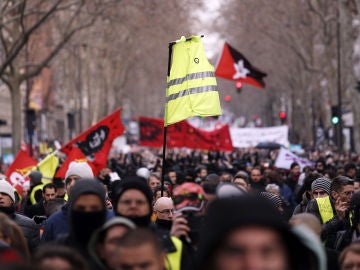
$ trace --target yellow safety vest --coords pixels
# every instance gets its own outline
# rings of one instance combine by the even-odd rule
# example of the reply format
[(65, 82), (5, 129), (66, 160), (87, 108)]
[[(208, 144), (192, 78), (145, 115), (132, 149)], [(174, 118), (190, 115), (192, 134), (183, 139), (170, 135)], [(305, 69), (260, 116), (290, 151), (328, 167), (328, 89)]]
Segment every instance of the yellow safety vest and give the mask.
[(176, 249), (176, 251), (169, 253), (166, 254), (166, 269), (169, 270), (180, 270), (181, 268), (181, 260), (183, 244), (182, 244), (181, 240), (176, 237), (172, 236), (171, 235), (171, 239)]
[(208, 61), (206, 57), (202, 42), (201, 37), (197, 36), (192, 36), (187, 40), (183, 37), (174, 44), (172, 48), (172, 63), (169, 75), (167, 79), (166, 99), (165, 118), (165, 126), (175, 123), (193, 116), (210, 116), (221, 115), (221, 111), (220, 102), (214, 68)]
[(317, 203), (318, 207), (322, 222), (324, 224), (328, 221), (334, 217), (334, 214), (332, 206), (330, 201), (330, 197), (328, 196), (324, 197), (315, 199)]
[(30, 194), (30, 201), (32, 205), (36, 204), (37, 202), (35, 197), (35, 193), (39, 190), (43, 191), (42, 190), (44, 185), (42, 184), (40, 185), (38, 185), (33, 188)]

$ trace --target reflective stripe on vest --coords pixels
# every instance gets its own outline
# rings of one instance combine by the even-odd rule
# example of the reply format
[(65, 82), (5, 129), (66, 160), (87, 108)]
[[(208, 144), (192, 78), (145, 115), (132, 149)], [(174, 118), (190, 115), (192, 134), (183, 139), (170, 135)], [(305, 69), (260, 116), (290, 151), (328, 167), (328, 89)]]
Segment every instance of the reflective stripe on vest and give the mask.
[(167, 253), (166, 256), (166, 269), (169, 270), (180, 270), (181, 268), (181, 263), (182, 249), (183, 245), (181, 241), (177, 237), (171, 236), (171, 239), (176, 249), (176, 251), (175, 252)]
[(37, 203), (35, 196), (35, 193), (39, 190), (43, 191), (42, 190), (44, 185), (42, 184), (43, 185), (38, 185), (33, 188), (30, 194), (30, 201), (32, 205)]
[(193, 116), (208, 116), (221, 115), (221, 109), (214, 68), (208, 61), (206, 57), (201, 38), (196, 36), (191, 38), (189, 42), (182, 39), (178, 41), (173, 45), (172, 62), (170, 73), (167, 80), (165, 118), (165, 126), (172, 124)]
[(330, 197), (328, 196), (324, 197), (315, 199), (317, 203), (318, 207), (322, 222), (324, 224), (328, 221), (334, 217), (333, 209), (330, 201)]

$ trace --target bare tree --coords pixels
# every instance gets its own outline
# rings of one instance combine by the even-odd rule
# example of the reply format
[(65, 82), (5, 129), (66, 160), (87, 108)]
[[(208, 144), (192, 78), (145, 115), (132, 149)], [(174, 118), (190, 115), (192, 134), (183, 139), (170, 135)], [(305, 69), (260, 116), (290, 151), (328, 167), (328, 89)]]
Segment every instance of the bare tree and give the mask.
[[(43, 68), (48, 66), (52, 60), (69, 40), (78, 32), (93, 25), (96, 20), (102, 13), (111, 1), (90, 0), (7, 0), (0, 3), (0, 39), (1, 45), (0, 50), (2, 62), (0, 66), (0, 78), (8, 87), (11, 93), (12, 109), (12, 119), (13, 151), (15, 152), (19, 149), (21, 136), (22, 125), (21, 117), (22, 107), (22, 96), (21, 87), (22, 83), (35, 76), (39, 75)], [(30, 49), (30, 43), (37, 45)], [(43, 37), (39, 41), (39, 36)]]

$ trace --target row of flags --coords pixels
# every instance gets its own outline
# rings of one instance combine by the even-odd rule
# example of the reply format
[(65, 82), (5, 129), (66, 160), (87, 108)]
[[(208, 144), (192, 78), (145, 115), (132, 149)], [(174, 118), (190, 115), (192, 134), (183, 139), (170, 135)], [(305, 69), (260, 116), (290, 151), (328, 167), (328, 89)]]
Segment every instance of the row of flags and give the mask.
[[(183, 37), (175, 42), (171, 43), (171, 57), (169, 57), (169, 69), (167, 79), (165, 114), (165, 119), (140, 119), (141, 131), (145, 136), (141, 144), (158, 147), (163, 145), (163, 139), (162, 127), (169, 128), (165, 147), (183, 147), (224, 151), (232, 151), (232, 146), (229, 127), (225, 125), (211, 132), (198, 129), (190, 125), (185, 119), (195, 116), (216, 116), (221, 115), (221, 109), (219, 95), (217, 87), (216, 76), (261, 87), (265, 86), (263, 78), (267, 75), (253, 66), (246, 58), (227, 43), (225, 43), (220, 60), (215, 70), (206, 57), (202, 42), (202, 38), (198, 36), (187, 38)], [(52, 153), (39, 162), (26, 155), (26, 151), (20, 151), (6, 173), (8, 179), (21, 195), (22, 187), (27, 180), (27, 176), (31, 170), (38, 170), (42, 172), (45, 181), (56, 177), (63, 178), (71, 161), (87, 161), (91, 166), (95, 174), (107, 164), (107, 159), (113, 140), (125, 131), (120, 119), (120, 109), (103, 119), (86, 131), (64, 145), (58, 150)], [(58, 170), (59, 162), (57, 155), (57, 151), (64, 153), (67, 157)]]
[[(60, 149), (53, 152), (39, 162), (29, 156), (28, 152), (24, 150), (20, 150), (13, 162), (9, 167), (5, 174), (7, 178), (10, 182), (17, 190), (21, 194), (23, 186), (28, 180), (26, 176), (33, 170), (39, 170), (43, 175), (43, 182), (49, 181), (53, 178), (64, 178), (67, 170), (71, 162), (87, 162), (90, 166), (96, 175), (107, 163), (108, 154), (112, 145), (113, 140), (119, 136), (124, 132), (124, 127), (120, 119), (120, 110), (118, 110), (101, 120), (93, 126), (66, 144)], [(205, 130), (192, 126), (189, 122), (185, 120), (169, 126), (166, 141), (167, 147), (171, 148), (180, 147), (185, 147), (191, 149), (202, 149), (214, 151), (232, 151), (234, 147), (233, 148), (229, 125), (220, 125), (211, 131)], [(141, 146), (154, 147), (163, 147), (163, 140), (164, 120), (160, 118), (139, 117), (140, 137), (139, 143)], [(281, 148), (275, 163), (275, 167), (289, 169), (292, 162), (298, 162), (301, 167), (314, 165), (309, 161), (299, 157), (285, 148)], [(66, 158), (62, 164), (59, 164), (59, 160), (57, 156), (58, 151), (66, 154)]]

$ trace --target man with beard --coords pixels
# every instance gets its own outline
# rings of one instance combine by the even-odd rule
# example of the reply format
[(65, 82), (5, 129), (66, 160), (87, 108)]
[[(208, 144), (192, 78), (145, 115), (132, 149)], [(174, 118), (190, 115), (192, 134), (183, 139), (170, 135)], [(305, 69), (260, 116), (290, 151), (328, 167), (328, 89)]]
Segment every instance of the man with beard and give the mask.
[[(58, 238), (56, 242), (76, 249), (86, 258), (90, 258), (88, 247), (91, 235), (105, 223), (107, 211), (105, 201), (105, 187), (100, 183), (91, 179), (79, 179), (71, 189), (69, 200), (69, 214), (68, 218), (69, 228), (69, 234)], [(93, 261), (89, 261), (90, 266), (95, 265)]]
[(17, 225), (21, 228), (27, 241), (30, 251), (34, 250), (38, 245), (40, 240), (40, 232), (33, 220), (25, 216), (15, 212), (15, 205), (14, 207), (15, 199), (15, 195), (14, 190), (10, 183), (5, 180), (0, 180), (0, 211), (6, 214), (15, 221)]
[(46, 216), (45, 207), (48, 202), (55, 199), (57, 194), (57, 190), (55, 185), (51, 183), (44, 185), (42, 191), (42, 200), (39, 200), (36, 204), (29, 206), (24, 209), (24, 214), (30, 218), (32, 218), (35, 216)]

